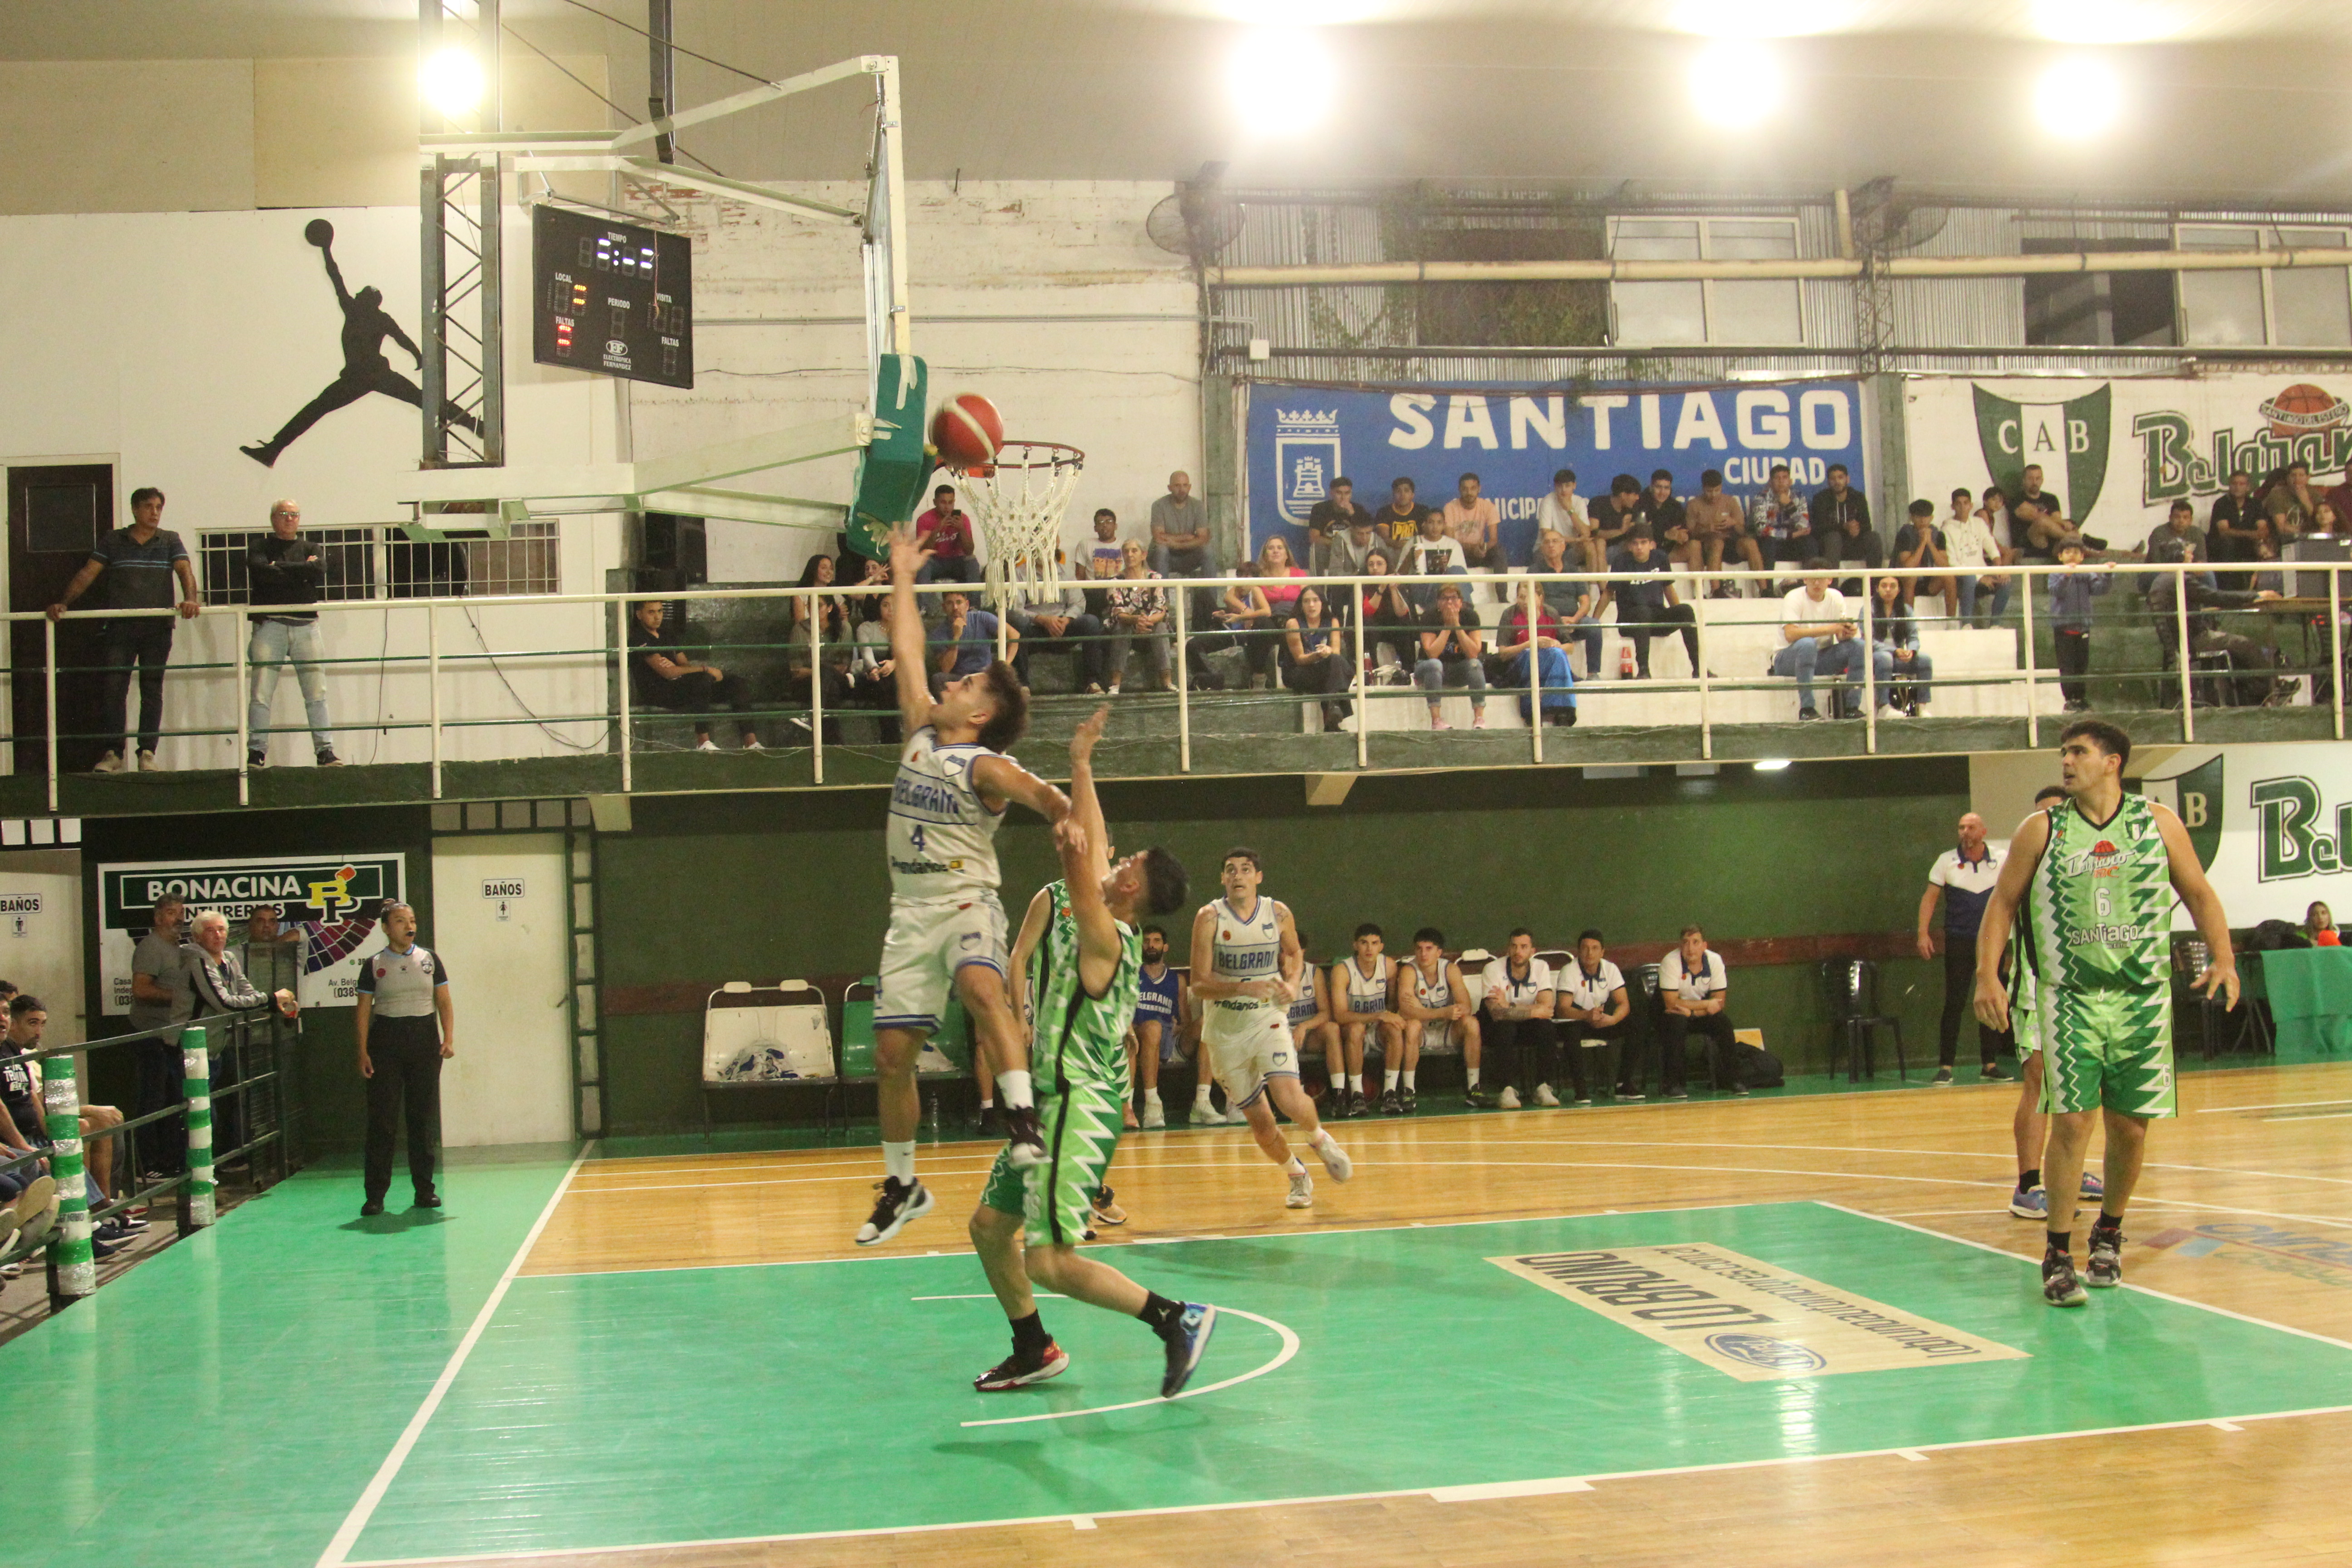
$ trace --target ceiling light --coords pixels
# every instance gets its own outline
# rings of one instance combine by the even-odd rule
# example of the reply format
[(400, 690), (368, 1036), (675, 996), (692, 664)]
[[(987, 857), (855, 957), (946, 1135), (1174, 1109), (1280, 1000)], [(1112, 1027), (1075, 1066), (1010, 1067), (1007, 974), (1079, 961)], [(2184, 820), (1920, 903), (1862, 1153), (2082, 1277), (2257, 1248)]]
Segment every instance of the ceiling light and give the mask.
[(1790, 764), (1790, 761), (1785, 759), (1757, 760), (1752, 765), (1755, 772), (1774, 772), (1787, 770)]
[(2085, 44), (2120, 44), (2149, 42), (2176, 37), (2183, 31), (2183, 21), (2174, 6), (2151, 0), (2036, 0), (2033, 18), (2034, 31), (2052, 41)]
[(486, 83), (482, 64), (472, 51), (450, 45), (425, 58), (420, 66), (420, 89), (423, 99), (444, 117), (459, 118), (470, 115), (483, 100)]
[(1784, 71), (1768, 49), (1752, 44), (1718, 42), (1704, 47), (1694, 58), (1688, 71), (1688, 87), (1694, 110), (1702, 121), (1725, 129), (1745, 129), (1761, 122), (1778, 109), (1784, 90)]
[(1334, 63), (1319, 35), (1299, 28), (1266, 28), (1248, 33), (1234, 52), (1229, 72), (1229, 84), (1236, 110), (1251, 131), (1263, 135), (1290, 135), (1313, 128), (1326, 118), (1335, 99), (1337, 84)]
[(2034, 91), (2034, 106), (2042, 127), (2056, 137), (2084, 139), (2110, 129), (2118, 118), (2122, 108), (2122, 85), (2116, 73), (2107, 62), (2090, 57), (2058, 61), (2043, 72)]
[(1672, 12), (1672, 24), (1678, 31), (1711, 37), (1791, 37), (1843, 31), (1853, 26), (1861, 12), (1855, 0), (1683, 0)]

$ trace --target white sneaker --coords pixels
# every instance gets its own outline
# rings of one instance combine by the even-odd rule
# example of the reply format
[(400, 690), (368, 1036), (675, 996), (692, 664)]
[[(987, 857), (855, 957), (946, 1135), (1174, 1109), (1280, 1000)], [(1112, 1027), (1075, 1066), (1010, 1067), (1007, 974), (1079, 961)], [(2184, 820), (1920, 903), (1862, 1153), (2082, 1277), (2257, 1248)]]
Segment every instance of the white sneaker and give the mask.
[(719, 749), (710, 737), (705, 736), (698, 742), (693, 750), (698, 752), (716, 752)]
[(1351, 713), (1341, 718), (1339, 722), (1339, 729), (1341, 732), (1355, 733), (1359, 727), (1359, 717)]
[(1902, 711), (1889, 705), (1882, 704), (1876, 710), (1877, 721), (1884, 722), (1908, 716)]
[(1346, 1183), (1352, 1175), (1352, 1161), (1326, 1130), (1322, 1134), (1320, 1142), (1313, 1145), (1319, 1160), (1335, 1181)]
[(1192, 1112), (1191, 1122), (1194, 1125), (1214, 1126), (1227, 1124), (1235, 1119), (1225, 1113), (1218, 1112), (1211, 1103), (1196, 1101)]
[(1166, 1127), (1164, 1106), (1155, 1100), (1146, 1102), (1142, 1113), (1141, 1125), (1144, 1130), (1160, 1130)]
[(1310, 1174), (1302, 1165), (1301, 1169), (1290, 1177), (1289, 1187), (1285, 1202), (1286, 1208), (1301, 1209), (1312, 1206), (1313, 1184)]
[(1497, 1103), (1501, 1109), (1509, 1110), (1522, 1109), (1522, 1102), (1514, 1086), (1507, 1086), (1501, 1091)]
[(1929, 705), (1924, 701), (1915, 705), (1910, 716), (1924, 719), (1930, 717)]
[(110, 751), (102, 755), (94, 765), (93, 771), (101, 773), (112, 773), (123, 771), (124, 764), (120, 752)]
[(142, 773), (162, 771), (154, 752), (149, 750), (141, 750), (138, 753), (137, 762), (138, 771)]
[(761, 752), (766, 749), (757, 736), (755, 733), (743, 739), (740, 749), (748, 752)]
[(1549, 1084), (1546, 1083), (1538, 1086), (1534, 1092), (1534, 1104), (1539, 1107), (1549, 1108), (1557, 1108), (1560, 1103), (1555, 1092)]

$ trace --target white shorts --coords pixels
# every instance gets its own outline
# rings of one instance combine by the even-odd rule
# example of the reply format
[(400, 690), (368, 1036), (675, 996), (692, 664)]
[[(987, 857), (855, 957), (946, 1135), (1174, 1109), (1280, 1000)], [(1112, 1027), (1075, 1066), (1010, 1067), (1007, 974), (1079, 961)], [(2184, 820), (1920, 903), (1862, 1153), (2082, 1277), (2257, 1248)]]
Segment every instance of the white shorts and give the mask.
[(978, 963), (1004, 975), (1007, 963), (1006, 920), (1001, 905), (992, 895), (958, 901), (893, 902), (878, 975), (874, 1026), (936, 1031), (940, 1026), (959, 970)]
[(1408, 1029), (1418, 1027), (1421, 1031), (1419, 1052), (1423, 1055), (1460, 1055), (1462, 1050), (1462, 1036), (1458, 1034), (1455, 1022), (1452, 1020), (1427, 1021), (1417, 1025), (1409, 1020), (1404, 1026)]
[(1284, 1012), (1269, 1006), (1239, 1013), (1209, 1003), (1204, 1017), (1203, 1043), (1216, 1079), (1224, 1087), (1231, 1109), (1243, 1110), (1264, 1096), (1266, 1079), (1276, 1076), (1298, 1078), (1297, 1057)]

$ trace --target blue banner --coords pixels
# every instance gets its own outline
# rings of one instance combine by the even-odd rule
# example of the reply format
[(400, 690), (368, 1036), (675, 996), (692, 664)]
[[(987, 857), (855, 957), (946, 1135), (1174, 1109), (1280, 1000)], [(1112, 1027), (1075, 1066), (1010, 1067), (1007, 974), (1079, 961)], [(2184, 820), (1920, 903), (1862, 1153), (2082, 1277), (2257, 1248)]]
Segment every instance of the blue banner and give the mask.
[(1831, 463), (1846, 465), (1854, 489), (1869, 492), (1864, 464), (1861, 385), (1851, 379), (1721, 385), (1663, 391), (1625, 384), (1579, 394), (1504, 387), (1460, 393), (1409, 389), (1349, 390), (1261, 383), (1251, 387), (1246, 441), (1251, 551), (1278, 530), (1303, 563), (1307, 516), (1339, 477), (1351, 479), (1356, 501), (1374, 512), (1388, 502), (1393, 479), (1412, 479), (1420, 503), (1437, 508), (1456, 495), (1459, 476), (1474, 472), (1502, 519), (1502, 539), (1511, 563), (1524, 565), (1532, 556), (1537, 509), (1560, 468), (1572, 468), (1585, 500), (1606, 496), (1615, 475), (1628, 473), (1645, 487), (1657, 468), (1672, 471), (1677, 496), (1696, 495), (1704, 469), (1721, 470), (1727, 492), (1743, 501), (1765, 489), (1771, 465), (1786, 461), (1799, 492), (1822, 489)]

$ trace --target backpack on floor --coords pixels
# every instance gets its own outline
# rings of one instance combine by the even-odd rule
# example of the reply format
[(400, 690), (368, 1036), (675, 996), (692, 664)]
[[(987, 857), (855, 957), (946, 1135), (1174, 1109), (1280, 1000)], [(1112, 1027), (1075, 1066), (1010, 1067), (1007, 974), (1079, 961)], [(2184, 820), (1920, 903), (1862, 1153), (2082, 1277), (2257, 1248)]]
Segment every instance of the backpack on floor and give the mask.
[(1785, 1068), (1780, 1059), (1767, 1050), (1743, 1043), (1735, 1046), (1731, 1063), (1738, 1082), (1750, 1089), (1785, 1087)]

